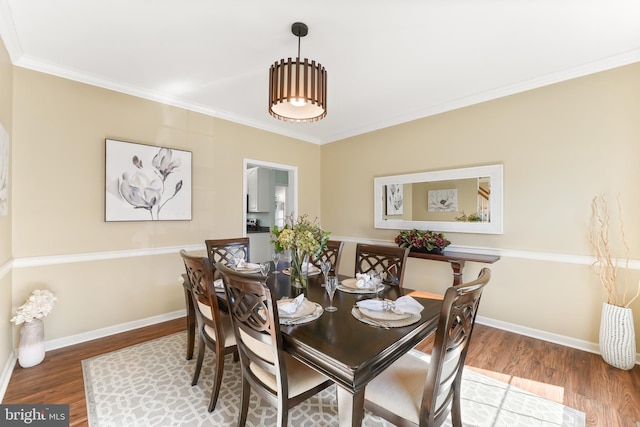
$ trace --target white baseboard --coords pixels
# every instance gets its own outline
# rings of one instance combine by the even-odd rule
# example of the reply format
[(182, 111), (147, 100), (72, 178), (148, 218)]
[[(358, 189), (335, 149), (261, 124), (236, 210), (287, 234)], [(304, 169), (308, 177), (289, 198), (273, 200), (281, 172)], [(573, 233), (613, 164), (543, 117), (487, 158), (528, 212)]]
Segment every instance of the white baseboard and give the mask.
[(46, 341), (45, 348), (47, 351), (64, 347), (124, 332), (144, 327), (186, 316), (186, 309), (173, 312), (125, 323), (95, 330), (54, 340)]

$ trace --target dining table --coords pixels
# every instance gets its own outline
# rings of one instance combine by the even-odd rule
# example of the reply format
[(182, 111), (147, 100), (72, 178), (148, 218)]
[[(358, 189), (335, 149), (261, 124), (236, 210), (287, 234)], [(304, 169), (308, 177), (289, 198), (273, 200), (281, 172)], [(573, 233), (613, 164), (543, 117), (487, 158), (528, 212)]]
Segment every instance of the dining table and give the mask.
[[(343, 286), (334, 293), (333, 304), (338, 309), (333, 312), (324, 310), (318, 318), (299, 324), (290, 324), (280, 321), (284, 350), (297, 359), (333, 380), (337, 386), (338, 413), (340, 427), (361, 426), (364, 414), (364, 398), (366, 384), (436, 330), (442, 301), (427, 293), (386, 284), (377, 294), (358, 291), (350, 292)], [(380, 298), (393, 301), (408, 295), (424, 307), (412, 324), (396, 327), (384, 322), (364, 322), (351, 313), (359, 300)], [(293, 285), (285, 267), (275, 274), (273, 265), (267, 276), (266, 283), (278, 299), (298, 297), (301, 293), (310, 301), (324, 307), (329, 306), (329, 298), (324, 286), (323, 274), (309, 274), (306, 287), (300, 288)], [(339, 274), (340, 282), (352, 277)], [(225, 293), (217, 293), (220, 299), (226, 299)]]

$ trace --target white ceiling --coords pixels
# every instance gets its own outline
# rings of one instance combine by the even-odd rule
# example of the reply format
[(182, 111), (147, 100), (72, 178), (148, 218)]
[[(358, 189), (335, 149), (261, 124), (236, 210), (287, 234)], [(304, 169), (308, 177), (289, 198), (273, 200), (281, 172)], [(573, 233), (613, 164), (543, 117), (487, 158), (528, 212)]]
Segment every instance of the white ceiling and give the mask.
[[(640, 0), (271, 0), (0, 0), (0, 34), (15, 65), (182, 107), (276, 133), (321, 144), (576, 77), (640, 61)], [(289, 29), (296, 20), (309, 25), (309, 35), (301, 40), (301, 56), (320, 62), (328, 71), (328, 117), (316, 123), (288, 123), (272, 118), (268, 113), (268, 69), (277, 59), (297, 56), (297, 39)]]

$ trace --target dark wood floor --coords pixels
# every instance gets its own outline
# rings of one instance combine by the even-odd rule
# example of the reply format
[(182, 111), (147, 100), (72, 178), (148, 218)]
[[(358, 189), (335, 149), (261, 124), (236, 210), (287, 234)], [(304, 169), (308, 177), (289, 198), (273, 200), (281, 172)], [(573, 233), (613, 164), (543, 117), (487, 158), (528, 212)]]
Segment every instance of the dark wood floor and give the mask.
[[(606, 364), (599, 355), (589, 353), (477, 324), (467, 359), (467, 367), (529, 391), (583, 411), (587, 414), (587, 425), (602, 427), (638, 427), (635, 421), (640, 420), (640, 365), (629, 371), (621, 371)], [(81, 360), (183, 330), (186, 326), (184, 318), (48, 352), (43, 363), (35, 367), (23, 369), (16, 365), (2, 403), (23, 403), (70, 404), (70, 426), (87, 426), (87, 418)], [(429, 339), (417, 347), (428, 352), (432, 346)]]

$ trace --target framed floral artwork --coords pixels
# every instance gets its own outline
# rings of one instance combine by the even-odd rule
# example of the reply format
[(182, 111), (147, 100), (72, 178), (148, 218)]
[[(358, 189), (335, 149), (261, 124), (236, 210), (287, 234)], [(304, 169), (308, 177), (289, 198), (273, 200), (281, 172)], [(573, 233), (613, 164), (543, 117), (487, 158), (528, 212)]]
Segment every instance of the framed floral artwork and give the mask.
[(403, 184), (389, 184), (386, 188), (386, 215), (403, 215)]
[(457, 189), (445, 189), (441, 190), (428, 190), (428, 212), (449, 212), (458, 210), (458, 200)]
[(192, 220), (192, 152), (177, 149), (106, 139), (105, 144), (105, 221), (149, 221), (172, 220)]

